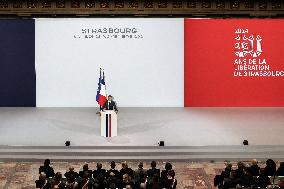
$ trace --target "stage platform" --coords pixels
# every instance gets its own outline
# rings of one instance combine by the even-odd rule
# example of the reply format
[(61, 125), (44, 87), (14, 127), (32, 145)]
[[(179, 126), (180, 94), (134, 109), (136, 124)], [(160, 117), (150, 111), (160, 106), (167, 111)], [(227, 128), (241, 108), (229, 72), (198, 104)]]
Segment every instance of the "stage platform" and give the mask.
[[(22, 159), (44, 159), (49, 152), (52, 157), (59, 160), (71, 158), (72, 159), (92, 159), (96, 156), (105, 159), (127, 159), (127, 155), (131, 159), (172, 159), (181, 160), (189, 159), (194, 160), (198, 159), (209, 160), (223, 160), (235, 158), (251, 158), (251, 156), (263, 158), (268, 155), (278, 159), (284, 156), (284, 142), (283, 138), (284, 128), (284, 108), (120, 108), (118, 116), (118, 136), (113, 138), (105, 138), (100, 136), (100, 118), (96, 113), (98, 108), (0, 108), (0, 159), (6, 159), (18, 153)], [(72, 148), (67, 149), (63, 145), (67, 140), (71, 141)], [(164, 140), (166, 147), (158, 147), (158, 141)], [(242, 142), (246, 138), (249, 142), (249, 147), (242, 146)], [(72, 158), (73, 147), (76, 155)], [(117, 154), (110, 158), (109, 154)], [(104, 153), (104, 149), (109, 150)], [(199, 150), (197, 152), (191, 149)]]
[(250, 161), (254, 158), (264, 162), (269, 158), (273, 159), (276, 161), (284, 161), (284, 146), (242, 146), (238, 145), (239, 146), (168, 146), (164, 147), (142, 146), (125, 146), (121, 147), (115, 146), (76, 146), (70, 147), (48, 146), (0, 146), (0, 162), (27, 162), (36, 161), (34, 162), (42, 161), (47, 158), (51, 159), (58, 162), (65, 162), (84, 161), (88, 162), (105, 161), (110, 161), (114, 160), (118, 162), (126, 161), (145, 161), (149, 162), (153, 160), (161, 161), (180, 162), (216, 162), (229, 161), (233, 162), (240, 161)]

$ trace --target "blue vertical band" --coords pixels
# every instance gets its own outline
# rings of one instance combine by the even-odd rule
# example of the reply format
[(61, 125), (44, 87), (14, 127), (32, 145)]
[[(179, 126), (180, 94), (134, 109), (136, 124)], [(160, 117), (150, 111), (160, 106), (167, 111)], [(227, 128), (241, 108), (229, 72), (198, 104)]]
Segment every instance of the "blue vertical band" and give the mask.
[(1, 56), (0, 65), (0, 107), (36, 107), (36, 86), (35, 63), (35, 20), (31, 19), (23, 19), (19, 20), (15, 19), (10, 19), (8, 20), (0, 20), (0, 58)]

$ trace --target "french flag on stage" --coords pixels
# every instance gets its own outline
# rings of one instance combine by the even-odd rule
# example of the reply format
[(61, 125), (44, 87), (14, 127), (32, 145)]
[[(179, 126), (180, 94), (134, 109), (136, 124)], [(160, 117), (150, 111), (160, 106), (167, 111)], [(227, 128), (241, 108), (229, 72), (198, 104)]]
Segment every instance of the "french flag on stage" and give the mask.
[(103, 106), (104, 104), (107, 100), (106, 89), (105, 81), (104, 70), (103, 72), (101, 68), (100, 71), (100, 75), (99, 79), (97, 92), (96, 99), (96, 100), (100, 106)]

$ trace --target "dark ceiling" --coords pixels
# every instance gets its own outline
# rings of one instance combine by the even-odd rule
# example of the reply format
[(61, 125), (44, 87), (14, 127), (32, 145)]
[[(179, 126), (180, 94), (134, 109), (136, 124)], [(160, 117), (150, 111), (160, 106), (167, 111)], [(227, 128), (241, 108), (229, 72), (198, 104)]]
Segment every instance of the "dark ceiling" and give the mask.
[(11, 17), (86, 17), (220, 17), (224, 18), (235, 17), (252, 17), (250, 18), (259, 17), (269, 18), (271, 17), (275, 18), (284, 16), (284, 0), (270, 0), (272, 1), (264, 0), (260, 1), (248, 0), (234, 0), (230, 1), (222, 0), (203, 0), (199, 1), (195, 0), (179, 1), (166, 0), (162, 1), (156, 1), (146, 0), (142, 1), (136, 0), (115, 0), (111, 1), (105, 0), (75, 0), (71, 1), (57, 0), (41, 0), (19, 1), (10, 1), (0, 0), (0, 15), (2, 18)]

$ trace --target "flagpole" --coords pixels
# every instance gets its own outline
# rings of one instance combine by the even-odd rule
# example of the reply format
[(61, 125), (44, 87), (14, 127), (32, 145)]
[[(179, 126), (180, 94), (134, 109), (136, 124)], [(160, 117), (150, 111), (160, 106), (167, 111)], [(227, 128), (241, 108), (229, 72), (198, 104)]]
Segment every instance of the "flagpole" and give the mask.
[[(102, 68), (99, 69), (102, 70), (103, 74), (103, 80), (104, 78), (104, 69)], [(103, 108), (100, 104), (100, 111), (104, 110), (103, 109)]]
[[(106, 84), (105, 85), (106, 95), (106, 99), (108, 97), (107, 93)], [(106, 83), (106, 81), (104, 73), (104, 68), (103, 71), (103, 75), (105, 83)]]
[[(102, 106), (100, 104), (99, 108), (99, 112), (95, 113), (98, 114), (100, 116), (101, 116)], [(101, 77), (102, 68), (100, 66), (100, 75)], [(99, 82), (100, 82), (100, 81), (99, 80)]]

